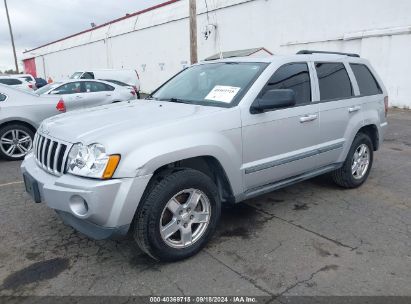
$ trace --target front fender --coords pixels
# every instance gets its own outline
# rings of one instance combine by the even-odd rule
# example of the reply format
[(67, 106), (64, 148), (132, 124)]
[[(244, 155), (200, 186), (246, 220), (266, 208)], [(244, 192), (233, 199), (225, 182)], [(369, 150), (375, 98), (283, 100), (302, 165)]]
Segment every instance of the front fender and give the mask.
[(190, 158), (204, 156), (209, 156), (213, 157), (219, 161), (227, 176), (232, 188), (234, 195), (243, 192), (242, 176), (240, 171), (242, 159), (241, 130), (238, 128), (218, 133), (214, 132), (206, 133), (199, 133), (182, 136), (172, 137), (150, 143), (136, 149), (122, 158), (122, 159), (114, 177), (129, 177), (142, 176), (152, 174), (159, 168), (165, 165), (178, 161)]

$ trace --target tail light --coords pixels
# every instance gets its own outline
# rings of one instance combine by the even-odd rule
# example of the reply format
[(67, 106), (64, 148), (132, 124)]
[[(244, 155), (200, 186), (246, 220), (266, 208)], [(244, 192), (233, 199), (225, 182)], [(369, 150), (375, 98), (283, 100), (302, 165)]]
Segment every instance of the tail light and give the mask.
[(131, 90), (130, 92), (134, 97), (136, 94), (135, 90)]
[(388, 100), (388, 96), (385, 96), (384, 99), (385, 114), (385, 117), (387, 117), (388, 111), (388, 107), (389, 105)]
[(28, 84), (28, 87), (31, 89), (33, 89), (33, 85), (32, 84)]
[(60, 112), (64, 112), (62, 113), (66, 112), (66, 109), (65, 104), (63, 99), (60, 99), (57, 104), (56, 107), (56, 109)]

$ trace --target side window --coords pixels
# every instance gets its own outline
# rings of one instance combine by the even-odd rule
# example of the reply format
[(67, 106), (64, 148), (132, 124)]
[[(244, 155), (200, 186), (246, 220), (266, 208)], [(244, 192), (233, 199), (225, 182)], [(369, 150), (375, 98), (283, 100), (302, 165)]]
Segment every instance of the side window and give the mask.
[(114, 91), (115, 89), (115, 88), (109, 85), (105, 84), (106, 90), (107, 91)]
[(321, 101), (327, 100), (342, 99), (350, 97), (354, 95), (350, 79), (343, 63), (316, 63), (315, 65), (319, 82), (320, 96)]
[(94, 74), (91, 72), (85, 72), (81, 77), (81, 79), (94, 79)]
[(1, 93), (0, 94), (0, 102), (3, 101), (5, 101), (7, 98), (7, 96)]
[(371, 72), (366, 65), (360, 64), (350, 64), (352, 70), (354, 74), (358, 84), (360, 92), (360, 95), (366, 96), (369, 95), (373, 95), (382, 94), (382, 90), (375, 78), (372, 74)]
[(311, 88), (310, 77), (308, 67), (306, 63), (292, 63), (279, 67), (270, 79), (263, 91), (263, 93), (268, 90), (275, 89), (290, 89), (294, 91), (296, 95), (296, 105), (311, 103)]
[(108, 91), (110, 90), (109, 87), (112, 88), (112, 87), (105, 84), (104, 83), (96, 82), (92, 81), (94, 82), (89, 81), (91, 82), (85, 82), (85, 91), (88, 92), (95, 92)]
[(60, 95), (67, 94), (73, 94), (80, 93), (82, 92), (81, 87), (81, 83), (79, 82), (70, 82), (58, 87), (51, 92), (51, 94), (56, 94)]
[(19, 79), (9, 78), (3, 78), (5, 79), (0, 79), (0, 83), (7, 85), (18, 85), (22, 84), (22, 81), (18, 80)]

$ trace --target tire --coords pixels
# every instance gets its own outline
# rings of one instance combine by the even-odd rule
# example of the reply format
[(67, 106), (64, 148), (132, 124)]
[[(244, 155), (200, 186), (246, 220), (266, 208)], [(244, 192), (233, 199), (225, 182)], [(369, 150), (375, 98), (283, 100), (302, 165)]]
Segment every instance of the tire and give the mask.
[[(334, 182), (338, 185), (342, 187), (350, 189), (360, 187), (366, 180), (371, 170), (373, 162), (373, 145), (371, 140), (369, 136), (363, 133), (358, 133), (354, 139), (351, 147), (349, 151), (346, 159), (342, 167), (332, 172), (332, 177)], [(367, 167), (363, 167), (363, 172), (359, 169), (354, 173), (354, 166), (355, 158), (360, 155), (359, 152), (362, 147), (366, 147), (368, 155), (368, 158), (364, 156), (361, 158), (364, 165), (366, 163), (365, 159), (368, 159)], [(362, 168), (358, 165), (357, 168)], [(361, 174), (357, 173), (360, 172)]]
[(20, 124), (11, 124), (0, 128), (0, 158), (11, 161), (24, 159), (25, 155), (31, 150), (33, 143), (34, 133), (31, 129), (24, 125)]
[[(200, 251), (207, 243), (214, 233), (220, 217), (221, 206), (216, 185), (208, 176), (198, 171), (190, 169), (184, 169), (168, 175), (151, 187), (140, 203), (135, 216), (133, 225), (134, 229), (133, 236), (140, 248), (154, 259), (166, 262), (178, 261), (194, 255)], [(186, 207), (195, 201), (188, 198), (198, 198), (198, 205), (192, 209)], [(187, 237), (190, 233), (191, 230), (191, 244)], [(167, 239), (166, 233), (171, 234)], [(196, 222), (202, 220), (201, 224)], [(169, 230), (164, 229), (171, 226)]]
[(137, 99), (141, 99), (141, 95), (140, 92), (137, 92)]

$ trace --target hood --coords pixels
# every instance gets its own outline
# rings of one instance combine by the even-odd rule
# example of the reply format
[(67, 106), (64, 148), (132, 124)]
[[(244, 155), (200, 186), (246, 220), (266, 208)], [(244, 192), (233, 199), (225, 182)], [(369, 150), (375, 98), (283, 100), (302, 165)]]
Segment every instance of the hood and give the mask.
[(170, 124), (175, 124), (202, 115), (210, 114), (224, 109), (225, 108), (184, 104), (178, 103), (141, 100), (136, 100), (131, 102), (124, 102), (92, 108), (84, 110), (70, 112), (49, 118), (43, 122), (40, 132), (44, 132), (50, 136), (64, 141), (73, 143), (80, 142), (87, 144), (98, 142), (102, 143), (111, 137), (144, 131), (154, 127), (164, 127)]

